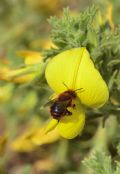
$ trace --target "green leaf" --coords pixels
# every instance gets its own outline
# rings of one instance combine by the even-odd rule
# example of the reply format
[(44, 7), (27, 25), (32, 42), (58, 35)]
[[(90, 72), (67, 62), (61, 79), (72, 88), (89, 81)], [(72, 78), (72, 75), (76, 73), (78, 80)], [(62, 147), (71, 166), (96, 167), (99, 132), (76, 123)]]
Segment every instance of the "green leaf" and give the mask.
[(87, 159), (85, 159), (83, 163), (88, 167), (90, 167), (92, 170), (93, 168), (94, 174), (113, 174), (113, 171), (111, 165), (111, 158), (110, 156), (106, 156), (104, 152), (101, 152), (97, 151), (97, 152), (93, 154)]
[(119, 174), (120, 170), (120, 163), (116, 162), (116, 166), (114, 166), (114, 164), (111, 158), (111, 156), (106, 154), (105, 152), (101, 151), (97, 151), (93, 153), (87, 158), (83, 161), (83, 164), (88, 167), (92, 169), (93, 170), (93, 174)]

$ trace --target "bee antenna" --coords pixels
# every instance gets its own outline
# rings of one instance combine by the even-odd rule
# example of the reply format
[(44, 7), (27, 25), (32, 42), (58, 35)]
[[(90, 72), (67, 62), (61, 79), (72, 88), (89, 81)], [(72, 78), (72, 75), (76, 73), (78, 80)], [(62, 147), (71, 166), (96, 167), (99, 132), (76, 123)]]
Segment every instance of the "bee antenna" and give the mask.
[[(83, 88), (76, 89), (75, 91), (80, 91), (83, 92), (84, 90), (82, 90)], [(81, 90), (82, 90), (82, 91)]]
[(69, 90), (69, 88), (63, 81), (63, 85)]

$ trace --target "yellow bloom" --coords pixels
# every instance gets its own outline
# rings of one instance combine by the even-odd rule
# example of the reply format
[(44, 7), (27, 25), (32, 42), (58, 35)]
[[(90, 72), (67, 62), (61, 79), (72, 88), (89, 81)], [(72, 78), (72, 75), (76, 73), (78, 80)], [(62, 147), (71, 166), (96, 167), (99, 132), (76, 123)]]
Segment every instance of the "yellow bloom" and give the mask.
[(12, 69), (8, 67), (4, 67), (0, 69), (0, 80), (10, 81), (16, 83), (24, 83), (28, 82), (32, 80), (41, 72), (43, 67), (44, 67), (44, 64), (41, 60), (41, 62), (33, 64), (34, 65), (28, 65), (25, 67), (24, 68)]
[(49, 144), (54, 142), (60, 139), (60, 136), (57, 129), (55, 129), (51, 131), (47, 134), (46, 135), (45, 128), (45, 127), (41, 128), (37, 128), (39, 129), (35, 132), (34, 133), (32, 137), (31, 138), (31, 142), (32, 140), (33, 144), (38, 145)]
[(29, 152), (34, 150), (36, 146), (30, 141), (29, 136), (30, 132), (27, 136), (27, 134), (15, 139), (11, 144), (12, 145), (10, 145), (12, 150), (20, 152)]
[(109, 4), (108, 8), (107, 6), (106, 14), (106, 18), (108, 21), (110, 25), (110, 26), (112, 29), (113, 31), (115, 28), (115, 26), (112, 19), (112, 15), (113, 9), (112, 4)]
[(25, 64), (27, 65), (36, 64), (41, 62), (43, 58), (41, 54), (38, 52), (32, 51), (24, 50), (22, 51), (17, 51), (17, 55), (22, 56), (25, 60)]
[(89, 107), (98, 107), (104, 104), (108, 99), (109, 94), (107, 86), (105, 82), (100, 74), (96, 68), (95, 68), (93, 63), (87, 50), (86, 49), (86, 48), (81, 47), (83, 48), (76, 48), (69, 50), (63, 52), (56, 56), (51, 60), (46, 68), (46, 78), (49, 85), (57, 94), (61, 93), (67, 90), (63, 83), (64, 82), (69, 88), (70, 89), (74, 90), (78, 89), (83, 88), (84, 92), (77, 92), (77, 96), (78, 96), (82, 104), (83, 104)]
[(15, 83), (21, 83), (19, 84), (24, 83), (25, 83), (29, 82), (35, 78), (36, 74), (34, 73), (30, 73), (32, 74), (22, 75), (20, 77), (12, 78), (12, 80), (9, 80)]
[[(76, 109), (72, 109), (72, 116), (64, 116), (58, 124), (58, 127), (61, 135), (66, 138), (73, 138), (79, 134), (82, 130), (84, 124), (85, 116), (84, 112), (83, 105), (94, 108), (95, 107), (99, 107), (103, 105), (108, 99), (109, 95), (108, 89), (106, 84), (102, 77), (98, 71), (94, 66), (94, 65), (86, 48), (82, 47), (80, 48), (76, 48), (65, 51), (59, 54), (52, 59), (48, 64), (46, 68), (46, 72), (45, 73), (47, 81), (50, 87), (58, 94), (59, 94), (67, 90), (63, 82), (67, 85), (69, 89), (75, 90), (78, 89), (83, 88), (82, 92), (78, 91), (76, 94), (79, 99), (80, 103), (76, 103)], [(69, 125), (72, 125), (72, 128), (69, 127)], [(75, 120), (78, 118), (77, 122)]]
[(52, 143), (58, 140), (60, 137), (57, 130), (55, 129), (47, 134), (45, 133), (45, 129), (44, 127), (40, 128), (38, 128), (38, 125), (35, 129), (33, 126), (29, 126), (27, 130), (21, 135), (14, 140), (13, 141), (10, 146), (11, 146), (11, 148), (15, 151), (22, 152), (26, 152), (33, 151), (37, 147), (41, 145), (48, 144)]
[(0, 80), (9, 81), (17, 83), (23, 83), (28, 82), (35, 78), (36, 74), (37, 73), (25, 73), (29, 70), (28, 69), (27, 67), (23, 68), (16, 69), (12, 69), (5, 67), (7, 68), (1, 68), (0, 71)]
[(44, 49), (50, 49), (52, 47), (53, 48), (57, 48), (57, 46), (53, 44), (51, 40), (49, 39), (44, 39), (46, 38), (42, 39), (37, 39), (31, 42), (31, 47), (34, 48), (39, 48), (37, 47)]
[(18, 51), (17, 53), (18, 55), (23, 57), (24, 59), (24, 63), (25, 63), (24, 67), (20, 67), (20, 68), (13, 69), (8, 66), (6, 66), (6, 64), (3, 66), (1, 66), (0, 71), (0, 80), (10, 81), (16, 83), (24, 83), (28, 82), (32, 80), (39, 74), (42, 72), (42, 69), (44, 66), (43, 58), (39, 52), (31, 51), (23, 50), (25, 51)]

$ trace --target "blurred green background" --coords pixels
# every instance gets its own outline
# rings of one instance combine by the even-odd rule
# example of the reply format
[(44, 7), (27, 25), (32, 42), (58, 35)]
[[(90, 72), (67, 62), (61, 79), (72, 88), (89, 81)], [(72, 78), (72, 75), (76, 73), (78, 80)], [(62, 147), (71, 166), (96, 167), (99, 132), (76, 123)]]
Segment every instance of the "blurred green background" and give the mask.
[[(81, 162), (97, 144), (96, 136), (100, 137), (100, 145), (106, 141), (105, 139), (106, 133), (102, 128), (100, 130), (94, 125), (98, 125), (98, 122), (94, 121), (90, 122), (90, 126), (86, 128), (86, 132), (84, 135), (73, 140), (64, 140), (57, 136), (54, 139), (54, 133), (51, 139), (51, 142), (47, 139), (45, 143), (34, 146), (29, 140), (29, 139), (33, 132), (40, 128), (49, 117), (47, 109), (44, 113), (40, 108), (45, 102), (52, 92), (45, 86), (37, 87), (37, 85), (33, 87), (29, 86), (15, 84), (1, 81), (0, 92), (0, 168), (0, 174), (59, 174), (63, 173), (68, 174), (91, 174), (92, 172), (84, 167)], [(111, 4), (113, 8), (113, 20), (116, 26), (119, 24), (120, 14), (120, 5), (119, 0), (113, 0), (109, 1), (105, 0), (98, 0), (94, 1), (90, 0), (0, 0), (0, 63), (1, 67), (9, 65), (13, 67), (16, 67), (24, 63), (23, 59), (20, 59), (16, 52), (22, 50), (41, 51), (50, 48), (50, 35), (51, 27), (46, 19), (53, 15), (60, 17), (62, 16), (63, 8), (69, 7), (72, 15), (75, 15), (94, 3), (103, 11)], [(115, 118), (111, 116), (111, 121), (108, 121), (108, 128), (114, 125), (109, 132), (109, 136), (113, 137), (117, 128), (116, 127), (116, 122)], [(11, 145), (15, 138), (20, 136), (23, 132), (23, 137), (17, 141), (18, 146), (16, 148)], [(113, 149), (111, 149), (112, 155), (116, 154)], [(96, 132), (95, 136), (93, 138), (93, 132)], [(39, 135), (38, 137), (35, 139), (39, 139)], [(27, 140), (23, 140), (27, 137)]]

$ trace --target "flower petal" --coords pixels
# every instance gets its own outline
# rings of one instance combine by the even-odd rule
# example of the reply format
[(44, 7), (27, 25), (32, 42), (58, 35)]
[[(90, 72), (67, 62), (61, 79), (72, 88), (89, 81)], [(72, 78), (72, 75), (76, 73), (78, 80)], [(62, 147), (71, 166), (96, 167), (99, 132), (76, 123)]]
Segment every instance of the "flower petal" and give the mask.
[(75, 75), (77, 72), (77, 70), (81, 60), (83, 51), (85, 48), (73, 49), (65, 51), (59, 54), (52, 59), (49, 63), (46, 68), (46, 72), (45, 73), (47, 81), (49, 85), (56, 93), (60, 93), (66, 90), (67, 90), (64, 84), (62, 83), (65, 83), (70, 89), (74, 89), (75, 81)]
[(54, 129), (57, 125), (58, 124), (58, 120), (54, 119), (52, 119), (44, 129), (45, 133), (47, 133)]
[(59, 134), (63, 137), (69, 139), (75, 138), (78, 135), (80, 135), (83, 129), (85, 122), (85, 114), (84, 109), (80, 104), (78, 101), (76, 104), (76, 108), (74, 109), (70, 109), (70, 110), (72, 113), (72, 115), (63, 117), (60, 121), (58, 125)]
[(99, 107), (103, 105), (108, 99), (109, 95), (108, 89), (106, 84), (99, 72), (94, 66), (94, 65), (86, 48), (82, 47), (80, 48), (76, 48), (69, 50), (63, 52), (54, 57), (49, 63), (46, 68), (46, 77), (47, 81), (50, 86), (56, 93), (60, 93), (66, 91), (66, 87), (63, 83), (63, 82), (69, 87), (67, 88), (75, 90), (78, 89), (83, 88), (83, 92), (78, 91), (77, 93), (81, 103), (89, 107)]
[(25, 64), (27, 65), (36, 64), (41, 62), (43, 58), (39, 52), (32, 51), (26, 50), (22, 50), (24, 51), (17, 51), (17, 55), (22, 56), (24, 59), (25, 57)]
[(44, 126), (43, 128), (39, 128), (36, 132), (35, 131), (32, 137), (31, 138), (31, 142), (32, 140), (33, 144), (38, 145), (40, 145), (52, 143), (60, 139), (60, 137), (59, 133), (57, 129), (57, 127), (49, 132), (47, 133), (45, 133), (45, 131)]
[(105, 82), (99, 72), (95, 67), (93, 63), (87, 50), (85, 49), (83, 54), (82, 57), (81, 63), (78, 70), (76, 81), (76, 87), (74, 88), (79, 89), (81, 87), (83, 88), (83, 92), (80, 92), (80, 90), (77, 94), (81, 101), (81, 103), (89, 107), (99, 107), (101, 106), (108, 100), (109, 94), (108, 88)]

